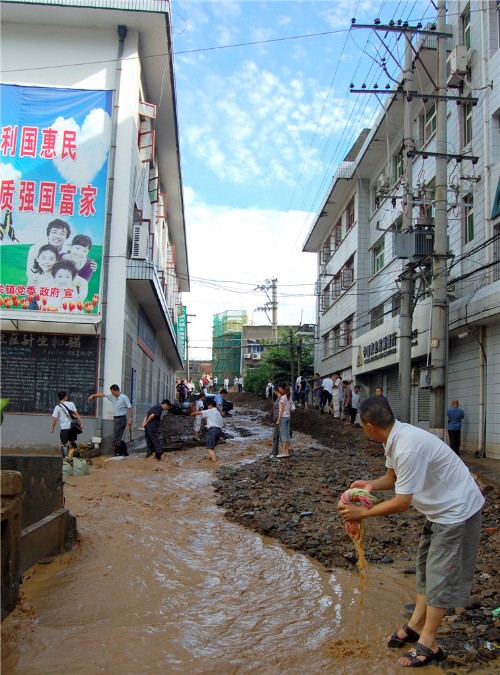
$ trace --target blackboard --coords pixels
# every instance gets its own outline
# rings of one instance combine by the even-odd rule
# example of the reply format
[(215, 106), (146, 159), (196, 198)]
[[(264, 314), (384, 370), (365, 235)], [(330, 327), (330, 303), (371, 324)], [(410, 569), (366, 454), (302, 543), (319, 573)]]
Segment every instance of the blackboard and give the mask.
[(87, 397), (96, 391), (96, 381), (99, 341), (96, 336), (65, 334), (51, 334), (12, 332), (2, 332), (1, 337), (0, 361), (1, 375), (1, 397), (11, 399), (4, 412), (41, 413), (51, 413), (57, 403), (57, 393), (65, 390), (68, 394), (68, 399), (74, 403), (80, 414), (95, 415), (95, 402), (87, 402)]

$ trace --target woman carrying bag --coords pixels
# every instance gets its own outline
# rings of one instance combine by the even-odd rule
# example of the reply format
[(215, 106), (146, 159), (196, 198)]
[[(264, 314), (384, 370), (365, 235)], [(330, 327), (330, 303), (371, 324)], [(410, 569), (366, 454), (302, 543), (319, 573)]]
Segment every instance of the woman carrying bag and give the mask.
[(58, 393), (58, 399), (59, 403), (56, 405), (52, 414), (52, 424), (50, 432), (53, 433), (58, 420), (60, 427), (60, 432), (61, 450), (63, 457), (67, 456), (72, 457), (78, 450), (78, 446), (76, 442), (78, 434), (82, 431), (83, 425), (79, 414), (74, 403), (68, 401), (67, 392), (62, 391)]

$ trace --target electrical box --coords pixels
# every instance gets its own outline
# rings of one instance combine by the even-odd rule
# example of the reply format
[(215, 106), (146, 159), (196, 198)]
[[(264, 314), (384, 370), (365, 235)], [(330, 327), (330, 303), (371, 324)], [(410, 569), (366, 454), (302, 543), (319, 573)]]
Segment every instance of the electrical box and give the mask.
[(460, 83), (467, 72), (467, 49), (465, 45), (455, 45), (452, 50), (447, 60), (447, 65), (448, 75), (447, 82), (448, 86), (455, 86)]
[(389, 189), (389, 177), (384, 173), (379, 176), (379, 177), (376, 184), (376, 189), (377, 193), (387, 193)]
[(433, 253), (434, 247), (434, 233), (430, 231), (420, 230), (404, 233), (396, 233), (395, 238), (395, 253), (397, 258), (404, 258), (414, 262)]
[(421, 389), (427, 389), (431, 388), (431, 374), (430, 370), (420, 370), (420, 385), (419, 385)]
[(132, 259), (140, 259), (145, 260), (148, 258), (149, 238), (148, 228), (142, 225), (136, 224), (133, 227), (132, 239), (131, 256)]

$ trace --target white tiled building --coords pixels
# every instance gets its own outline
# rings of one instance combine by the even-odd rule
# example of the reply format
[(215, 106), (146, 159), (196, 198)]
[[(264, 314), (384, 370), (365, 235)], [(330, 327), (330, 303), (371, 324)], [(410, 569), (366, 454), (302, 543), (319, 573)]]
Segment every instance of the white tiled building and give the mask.
[[(434, 210), (435, 158), (418, 156), (410, 160), (403, 153), (403, 96), (391, 96), (373, 128), (364, 131), (337, 171), (327, 196), (306, 240), (303, 251), (318, 253), (318, 335), (315, 368), (322, 376), (335, 370), (361, 384), (365, 395), (373, 395), (376, 386), (382, 386), (397, 417), (398, 406), (400, 292), (397, 280), (407, 260), (397, 257), (396, 240), (402, 226), (402, 201), (406, 162), (413, 161), (413, 225), (418, 231), (416, 245), (420, 251), (413, 293), (411, 423), (428, 428), (430, 390), (424, 386), (427, 366), (433, 367), (429, 338), (432, 273), (430, 263)], [(449, 314), (449, 338), (446, 400), (457, 398), (466, 412), (461, 445), (469, 450), (485, 449), (488, 456), (500, 458), (500, 419), (497, 412), (500, 401), (500, 193), (500, 96), (496, 82), (500, 68), (500, 21), (496, 2), (449, 2), (447, 31), (454, 34), (447, 42), (449, 96), (477, 97), (478, 104), (447, 102), (448, 154), (478, 157), (478, 162), (448, 160)], [(435, 105), (432, 100), (413, 99), (413, 134), (416, 149), (435, 153), (436, 122)], [(427, 74), (435, 72), (437, 39), (427, 39), (423, 50), (421, 36), (416, 43), (421, 58), (414, 62), (413, 89), (430, 95), (434, 90)]]
[[(73, 351), (75, 362), (87, 357), (90, 371), (83, 386), (60, 373), (33, 383), (26, 378), (25, 399), (19, 401), (9, 388), (1, 394), (11, 399), (2, 427), (3, 447), (52, 447), (58, 443), (45, 430), (51, 423), (40, 421), (57, 401), (57, 390), (66, 389), (85, 419), (85, 440), (102, 437), (103, 449), (107, 449), (112, 428), (111, 407), (105, 400), (96, 407), (87, 403), (87, 396), (97, 390), (108, 392), (111, 384), (117, 383), (134, 402), (134, 428), (138, 428), (148, 407), (162, 398), (175, 396), (175, 372), (183, 367), (185, 328), (181, 293), (190, 289), (180, 162), (169, 2), (158, 0), (19, 1), (6, 0), (1, 3), (1, 56), (3, 85), (51, 90), (111, 92), (112, 103), (105, 211), (102, 229), (102, 262), (95, 276), (99, 276), (100, 311), (68, 315), (17, 311), (12, 305), (2, 316), (2, 329), (12, 348), (27, 336), (36, 345), (56, 335), (62, 350), (68, 344), (89, 346), (88, 354)], [(55, 368), (54, 354), (48, 361)], [(16, 387), (11, 372), (11, 389)], [(54, 108), (54, 118), (62, 113)]]

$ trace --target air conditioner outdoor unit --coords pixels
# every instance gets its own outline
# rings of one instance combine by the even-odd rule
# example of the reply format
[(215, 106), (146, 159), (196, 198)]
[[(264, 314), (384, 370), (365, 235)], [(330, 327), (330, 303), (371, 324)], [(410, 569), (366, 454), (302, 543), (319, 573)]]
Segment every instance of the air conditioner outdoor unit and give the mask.
[(379, 177), (376, 184), (376, 189), (378, 193), (386, 193), (389, 189), (389, 176), (384, 173), (379, 176)]
[(259, 353), (253, 353), (252, 355), (252, 359), (256, 360), (260, 360), (261, 356), (261, 354)]
[(132, 236), (131, 259), (140, 259), (144, 260), (148, 258), (149, 238), (148, 228), (142, 225), (134, 224)]
[(465, 45), (455, 45), (452, 50), (447, 60), (447, 64), (449, 69), (447, 82), (448, 86), (457, 86), (467, 73), (467, 49)]
[(244, 359), (251, 359), (252, 355), (251, 353), (244, 353)]

